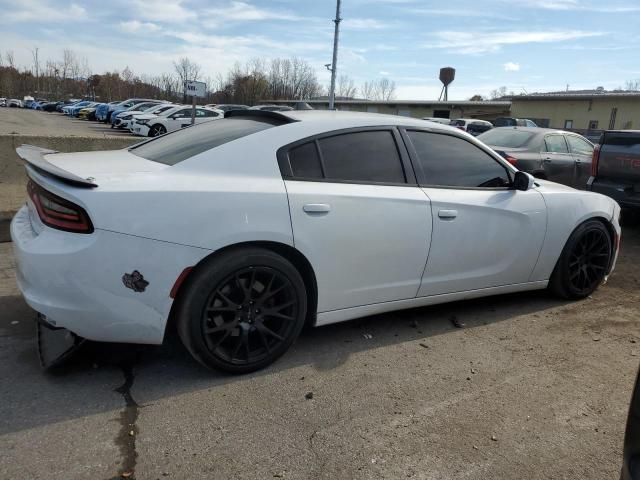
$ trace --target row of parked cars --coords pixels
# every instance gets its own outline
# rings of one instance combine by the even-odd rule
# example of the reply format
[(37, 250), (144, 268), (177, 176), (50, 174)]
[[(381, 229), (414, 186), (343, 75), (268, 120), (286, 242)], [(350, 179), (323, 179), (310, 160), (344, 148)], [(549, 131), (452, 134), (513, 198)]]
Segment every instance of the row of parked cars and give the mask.
[[(58, 111), (68, 116), (85, 120), (102, 122), (110, 124), (111, 128), (126, 130), (137, 136), (154, 137), (186, 127), (192, 124), (193, 106), (154, 99), (138, 98), (130, 98), (126, 100), (104, 103), (87, 100), (80, 100), (73, 102), (56, 102), (55, 107), (43, 106), (41, 110)], [(197, 106), (195, 110), (194, 123), (198, 124), (207, 121), (223, 118), (226, 111), (247, 109), (277, 111), (292, 110), (292, 107), (277, 105), (262, 105), (251, 107), (245, 105), (231, 104), (209, 104), (204, 106)]]

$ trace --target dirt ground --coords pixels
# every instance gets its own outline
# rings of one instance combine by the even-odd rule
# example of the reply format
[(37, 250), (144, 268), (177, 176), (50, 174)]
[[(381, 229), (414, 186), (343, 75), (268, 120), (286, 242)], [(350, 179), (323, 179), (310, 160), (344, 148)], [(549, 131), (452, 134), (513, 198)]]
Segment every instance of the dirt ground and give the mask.
[(640, 356), (639, 285), (640, 227), (625, 227), (618, 267), (610, 282), (590, 298), (577, 303), (559, 301), (542, 292), (509, 295), (387, 314), (306, 331), (290, 352), (267, 370), (245, 376), (231, 376), (208, 372), (193, 361), (173, 337), (162, 348), (92, 344), (73, 363), (54, 375), (41, 373), (36, 361), (33, 316), (16, 290), (10, 243), (0, 246), (0, 478), (59, 479), (107, 479), (133, 472), (128, 478), (287, 479), (618, 479), (627, 409)]
[(68, 117), (58, 112), (47, 112), (28, 109), (8, 108), (0, 108), (0, 135), (16, 134), (21, 135), (27, 135), (97, 137), (113, 136), (120, 137), (132, 137), (128, 131), (110, 128), (110, 125), (99, 122), (89, 121)]

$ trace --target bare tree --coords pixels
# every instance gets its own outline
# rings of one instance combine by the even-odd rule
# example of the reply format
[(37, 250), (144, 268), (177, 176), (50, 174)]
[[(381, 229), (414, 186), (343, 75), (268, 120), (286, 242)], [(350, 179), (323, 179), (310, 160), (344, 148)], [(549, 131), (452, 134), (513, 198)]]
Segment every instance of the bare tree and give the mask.
[(640, 79), (637, 79), (633, 80), (629, 80), (625, 82), (625, 85), (624, 90), (633, 91), (640, 91)]
[(490, 93), (490, 97), (493, 101), (494, 100), (498, 99), (507, 95), (507, 88), (506, 86), (502, 86), (497, 89), (492, 90)]
[(365, 82), (362, 86), (360, 90), (361, 95), (366, 99), (371, 100), (387, 101), (395, 99), (395, 93), (396, 87), (395, 82), (387, 78), (374, 80)]
[(355, 97), (357, 93), (357, 88), (356, 88), (353, 80), (349, 76), (345, 74), (341, 74), (338, 78), (337, 82), (336, 95), (338, 97), (345, 98), (349, 99)]
[(172, 63), (181, 83), (183, 92), (183, 103), (187, 102), (186, 85), (186, 81), (197, 81), (201, 71), (201, 66), (187, 57), (183, 57)]
[(5, 53), (6, 62), (8, 67), (11, 68), (15, 69), (15, 61), (14, 52), (11, 50), (7, 50)]
[(33, 72), (36, 78), (36, 92), (40, 92), (40, 73), (39, 52), (39, 48), (37, 47), (33, 47), (35, 48), (31, 50), (34, 66), (34, 72)]

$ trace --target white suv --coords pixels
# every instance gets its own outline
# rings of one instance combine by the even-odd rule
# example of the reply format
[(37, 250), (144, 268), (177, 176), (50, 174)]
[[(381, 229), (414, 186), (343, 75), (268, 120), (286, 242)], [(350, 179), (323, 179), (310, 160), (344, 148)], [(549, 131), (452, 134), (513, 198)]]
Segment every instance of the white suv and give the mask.
[[(134, 119), (130, 129), (132, 133), (136, 135), (154, 137), (186, 127), (191, 126), (191, 121), (192, 107), (184, 106), (180, 106), (167, 110), (159, 115), (141, 115)], [(220, 119), (224, 118), (224, 111), (201, 107), (196, 107), (195, 118), (195, 123), (197, 124), (212, 120)]]

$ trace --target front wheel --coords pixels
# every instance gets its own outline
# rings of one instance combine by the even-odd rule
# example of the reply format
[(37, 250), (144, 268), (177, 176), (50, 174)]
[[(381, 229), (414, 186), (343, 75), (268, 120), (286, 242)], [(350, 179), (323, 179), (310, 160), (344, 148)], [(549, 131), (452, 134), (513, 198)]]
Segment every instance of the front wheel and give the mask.
[(570, 299), (580, 299), (591, 295), (603, 281), (610, 264), (612, 253), (612, 240), (607, 228), (598, 220), (589, 220), (579, 226), (570, 236), (565, 246), (553, 272), (548, 286), (552, 292), (563, 298)]
[(151, 127), (149, 131), (149, 136), (152, 137), (156, 137), (164, 134), (168, 131), (166, 129), (163, 125), (157, 124)]
[(181, 295), (178, 311), (178, 332), (185, 346), (197, 361), (208, 367), (234, 373), (245, 373), (257, 370), (271, 364), (285, 352), (297, 338), (305, 322), (307, 303), (306, 292), (303, 279), (297, 270), (288, 260), (268, 250), (259, 248), (244, 248), (224, 253), (207, 261), (192, 272)]

